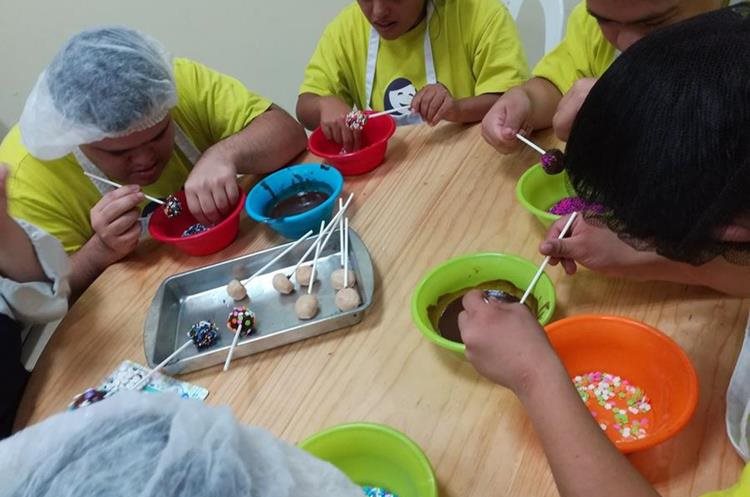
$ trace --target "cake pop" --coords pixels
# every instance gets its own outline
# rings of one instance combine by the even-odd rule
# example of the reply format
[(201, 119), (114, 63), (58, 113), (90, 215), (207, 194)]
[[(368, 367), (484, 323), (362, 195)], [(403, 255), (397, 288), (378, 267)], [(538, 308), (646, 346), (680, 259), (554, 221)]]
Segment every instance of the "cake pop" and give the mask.
[(196, 347), (200, 350), (207, 348), (215, 344), (219, 337), (218, 329), (214, 323), (206, 320), (201, 320), (193, 325), (188, 333), (189, 336)]
[(230, 313), (227, 320), (227, 328), (236, 334), (239, 329), (242, 337), (250, 334), (254, 331), (255, 321), (256, 320), (255, 315), (251, 310), (243, 306), (234, 307)]
[(299, 266), (295, 272), (295, 277), (297, 282), (302, 286), (309, 286), (311, 281), (312, 273), (312, 267), (308, 265), (303, 266)]
[[(345, 287), (345, 269), (336, 269), (331, 275), (331, 284), (335, 290), (340, 290)], [(356, 278), (355, 274), (352, 270), (348, 270), (348, 280), (349, 286), (354, 286), (356, 283)]]
[(302, 294), (295, 304), (295, 311), (299, 319), (304, 320), (312, 319), (318, 313), (318, 300), (316, 296), (311, 294)]
[(541, 157), (541, 166), (547, 174), (553, 175), (561, 173), (564, 169), (564, 157), (563, 152), (555, 148), (553, 148), (546, 151)]
[(233, 300), (238, 301), (244, 300), (247, 296), (247, 291), (244, 285), (237, 279), (232, 279), (229, 283), (226, 288), (228, 294)]
[(272, 284), (275, 290), (280, 293), (286, 295), (291, 294), (294, 290), (294, 286), (288, 277), (283, 273), (276, 273), (272, 280)]
[(348, 288), (343, 288), (336, 293), (335, 299), (335, 303), (338, 309), (344, 312), (357, 308), (361, 303), (359, 292), (354, 288), (346, 287)]
[(168, 218), (172, 218), (178, 216), (182, 211), (182, 207), (181, 203), (178, 198), (174, 195), (168, 195), (164, 203), (163, 209), (165, 214)]
[(348, 113), (345, 118), (345, 125), (350, 129), (354, 131), (361, 131), (364, 127), (367, 121), (367, 116), (363, 111), (355, 110)]

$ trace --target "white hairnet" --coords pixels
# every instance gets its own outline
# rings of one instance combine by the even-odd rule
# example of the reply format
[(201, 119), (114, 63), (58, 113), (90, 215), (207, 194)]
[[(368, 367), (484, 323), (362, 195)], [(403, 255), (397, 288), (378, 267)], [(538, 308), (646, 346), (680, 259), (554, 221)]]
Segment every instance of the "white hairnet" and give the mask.
[(361, 497), (363, 491), (334, 466), (278, 439), (265, 430), (240, 424), (227, 407), (210, 407), (198, 401), (182, 399), (172, 394), (155, 394), (126, 391), (87, 407), (57, 415), (22, 431), (0, 443), (0, 497), (231, 497)]
[(80, 32), (66, 43), (38, 79), (27, 100), (19, 122), (23, 144), (32, 155), (43, 160), (51, 160), (65, 156), (78, 146), (106, 138), (122, 136), (147, 128), (161, 121), (176, 103), (177, 98), (170, 57), (160, 43), (137, 31), (122, 27), (105, 27)]

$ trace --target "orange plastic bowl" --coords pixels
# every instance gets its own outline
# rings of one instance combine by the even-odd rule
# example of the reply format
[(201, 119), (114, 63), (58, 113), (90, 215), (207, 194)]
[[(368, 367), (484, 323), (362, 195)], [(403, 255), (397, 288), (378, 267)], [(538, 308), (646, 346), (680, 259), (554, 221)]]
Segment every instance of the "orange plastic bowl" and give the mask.
[(342, 146), (326, 138), (320, 127), (313, 131), (308, 140), (308, 149), (314, 154), (324, 159), (326, 163), (335, 166), (343, 175), (350, 176), (363, 174), (373, 170), (383, 162), (386, 153), (388, 141), (395, 131), (396, 127), (395, 121), (390, 115), (383, 115), (367, 121), (361, 134), (362, 146), (359, 150), (349, 153), (341, 153)]
[(238, 202), (231, 213), (222, 221), (205, 231), (188, 237), (182, 237), (182, 233), (189, 227), (198, 222), (188, 210), (184, 190), (175, 194), (182, 205), (182, 211), (179, 215), (168, 219), (162, 207), (157, 208), (151, 216), (148, 227), (152, 237), (161, 242), (173, 245), (188, 255), (197, 256), (208, 255), (219, 251), (231, 244), (236, 239), (239, 229), (240, 214), (244, 206), (246, 194), (242, 191)]
[[(654, 328), (640, 322), (620, 317), (600, 315), (579, 315), (553, 322), (545, 328), (552, 344), (560, 357), (571, 377), (595, 371), (605, 372), (620, 376), (636, 386), (640, 387), (651, 400), (653, 422), (644, 438), (630, 441), (613, 441), (621, 452), (628, 453), (650, 448), (670, 438), (684, 428), (694, 413), (698, 399), (698, 382), (695, 370), (687, 356), (677, 343)], [(614, 435), (613, 430), (607, 430), (608, 435)]]

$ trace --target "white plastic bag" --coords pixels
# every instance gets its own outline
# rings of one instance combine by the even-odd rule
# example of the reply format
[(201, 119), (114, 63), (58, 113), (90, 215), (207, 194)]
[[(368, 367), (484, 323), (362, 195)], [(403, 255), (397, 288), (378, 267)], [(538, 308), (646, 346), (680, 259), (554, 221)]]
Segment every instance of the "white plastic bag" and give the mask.
[(750, 319), (747, 326), (743, 345), (739, 356), (727, 391), (726, 424), (727, 433), (733, 445), (744, 460), (750, 463)]
[(119, 496), (188, 497), (362, 497), (362, 490), (336, 468), (276, 438), (266, 430), (238, 423), (228, 407), (210, 407), (199, 401), (181, 399), (174, 395), (123, 392), (116, 396), (80, 410), (63, 413), (22, 431), (0, 443), (0, 496), (57, 497)]

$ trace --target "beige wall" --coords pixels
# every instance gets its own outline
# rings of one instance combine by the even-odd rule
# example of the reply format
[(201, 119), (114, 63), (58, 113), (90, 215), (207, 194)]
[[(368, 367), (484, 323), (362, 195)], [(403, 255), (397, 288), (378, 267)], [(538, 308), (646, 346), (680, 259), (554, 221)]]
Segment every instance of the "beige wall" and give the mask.
[[(163, 42), (174, 55), (190, 57), (241, 79), (248, 87), (270, 98), (292, 112), (304, 67), (324, 26), (349, 0), (218, 0), (198, 2), (191, 0), (129, 0), (123, 1), (101, 0), (0, 0), (0, 62), (3, 68), (0, 74), (0, 137), (17, 120), (28, 92), (40, 72), (65, 40), (80, 29), (101, 24), (124, 24), (144, 31)], [(525, 4), (518, 21), (529, 57), (533, 62), (541, 56), (542, 37), (541, 8), (533, 1)], [(572, 5), (572, 0), (566, 0), (566, 4)]]

